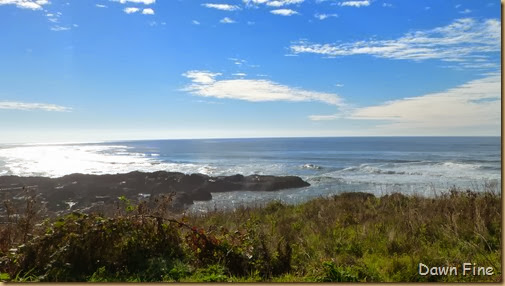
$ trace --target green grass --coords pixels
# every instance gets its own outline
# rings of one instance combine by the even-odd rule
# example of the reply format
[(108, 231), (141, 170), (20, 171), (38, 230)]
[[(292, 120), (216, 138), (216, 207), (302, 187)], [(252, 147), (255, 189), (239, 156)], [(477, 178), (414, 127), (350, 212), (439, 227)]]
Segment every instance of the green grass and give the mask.
[[(86, 214), (74, 213), (43, 224), (32, 231), (30, 240), (17, 247), (18, 251), (5, 253), (0, 263), (1, 279), (8, 281), (68, 281), (115, 282), (119, 281), (142, 282), (158, 281), (187, 282), (385, 282), (446, 281), (454, 282), (501, 281), (501, 195), (488, 192), (478, 193), (452, 190), (434, 197), (407, 196), (395, 194), (378, 197), (362, 193), (347, 193), (328, 198), (320, 198), (298, 205), (286, 205), (274, 201), (262, 208), (240, 208), (233, 212), (216, 211), (203, 215), (173, 217), (157, 210), (148, 210), (127, 203), (128, 211), (114, 217), (104, 217), (98, 214)], [(496, 275), (490, 276), (420, 276), (417, 271), (419, 262), (432, 266), (459, 266), (465, 262), (494, 267)]]

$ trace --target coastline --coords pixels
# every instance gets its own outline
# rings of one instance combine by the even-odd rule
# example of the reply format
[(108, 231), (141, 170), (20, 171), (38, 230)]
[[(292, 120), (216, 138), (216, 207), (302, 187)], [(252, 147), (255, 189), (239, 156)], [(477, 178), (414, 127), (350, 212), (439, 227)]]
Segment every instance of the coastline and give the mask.
[(2, 201), (21, 201), (29, 193), (42, 203), (49, 213), (60, 214), (72, 211), (84, 211), (89, 212), (107, 209), (108, 206), (113, 206), (119, 196), (137, 203), (143, 200), (152, 201), (161, 196), (173, 195), (172, 210), (181, 211), (185, 209), (195, 201), (207, 201), (212, 199), (212, 193), (236, 191), (250, 191), (271, 192), (286, 189), (301, 188), (311, 185), (297, 176), (240, 175), (211, 177), (203, 174), (186, 174), (178, 172), (168, 172), (164, 171), (150, 172), (135, 171), (130, 173), (97, 175), (81, 174), (72, 174), (57, 178), (37, 177), (0, 176), (0, 193)]

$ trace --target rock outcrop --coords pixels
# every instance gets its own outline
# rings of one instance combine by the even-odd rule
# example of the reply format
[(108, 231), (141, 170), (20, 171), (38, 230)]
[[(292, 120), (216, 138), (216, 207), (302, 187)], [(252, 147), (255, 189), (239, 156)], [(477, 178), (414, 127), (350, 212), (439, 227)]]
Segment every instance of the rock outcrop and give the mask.
[(311, 185), (297, 176), (274, 176), (254, 175), (246, 176), (240, 175), (212, 177), (201, 174), (193, 174), (189, 175), (181, 173), (160, 171), (151, 173), (140, 172), (136, 171), (124, 174), (104, 175), (73, 174), (57, 178), (5, 176), (0, 177), (0, 199), (10, 199), (20, 195), (23, 188), (29, 188), (35, 190), (40, 200), (46, 201), (46, 209), (56, 211), (68, 208), (69, 203), (73, 204), (74, 209), (82, 209), (88, 207), (94, 203), (108, 204), (114, 201), (120, 196), (124, 196), (130, 199), (138, 199), (144, 197), (152, 197), (162, 194), (175, 193), (173, 205), (178, 208), (182, 208), (196, 201), (205, 201), (213, 199), (211, 193), (235, 191), (264, 191), (268, 192), (284, 189), (305, 187)]

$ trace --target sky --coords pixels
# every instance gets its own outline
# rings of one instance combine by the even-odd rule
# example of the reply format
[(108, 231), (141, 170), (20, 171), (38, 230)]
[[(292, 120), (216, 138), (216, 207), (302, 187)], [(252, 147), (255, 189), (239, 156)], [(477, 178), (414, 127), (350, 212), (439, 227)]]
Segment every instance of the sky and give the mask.
[(47, 142), (91, 142), (108, 140), (202, 138), (349, 136), (499, 136), (501, 131), (501, 18), (499, 1), (445, 0), (407, 1), (371, 0), (85, 0), (0, 0), (0, 143)]

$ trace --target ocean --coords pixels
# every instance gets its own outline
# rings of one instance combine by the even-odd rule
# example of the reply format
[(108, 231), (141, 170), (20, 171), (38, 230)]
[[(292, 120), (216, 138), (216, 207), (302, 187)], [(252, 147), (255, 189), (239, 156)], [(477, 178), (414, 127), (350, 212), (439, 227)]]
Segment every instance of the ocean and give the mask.
[(344, 192), (361, 191), (381, 195), (396, 192), (429, 196), (455, 187), (477, 191), (490, 190), (499, 192), (501, 188), (501, 137), (351, 137), (333, 138), (283, 138), (237, 139), (165, 140), (135, 141), (76, 144), (62, 144), (0, 145), (0, 175), (37, 176), (57, 177), (73, 173), (102, 174), (124, 173), (137, 170), (144, 171), (174, 171), (188, 173), (201, 173), (213, 176), (238, 174), (291, 175), (299, 176), (310, 183), (310, 187), (272, 192), (234, 192), (213, 194), (213, 200), (206, 202), (195, 202), (190, 211), (203, 212), (213, 209), (235, 208), (241, 205), (262, 205), (271, 200), (278, 200), (288, 203), (298, 203), (317, 197), (324, 197)]

